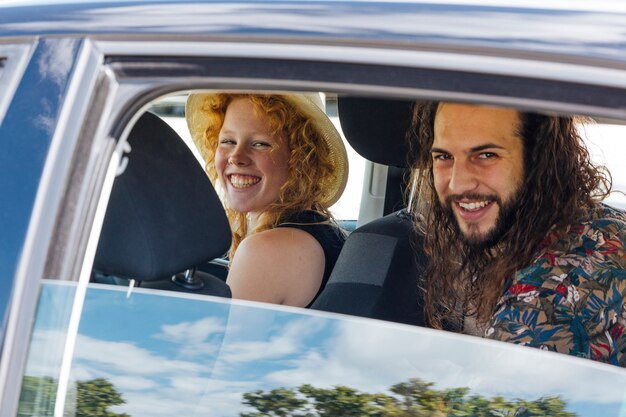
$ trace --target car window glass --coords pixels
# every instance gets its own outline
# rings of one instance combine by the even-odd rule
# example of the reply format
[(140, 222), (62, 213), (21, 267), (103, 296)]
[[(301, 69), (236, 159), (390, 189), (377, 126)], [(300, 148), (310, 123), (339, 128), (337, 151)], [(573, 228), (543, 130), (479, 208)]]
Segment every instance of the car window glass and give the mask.
[[(26, 364), (18, 415), (22, 416), (41, 415), (55, 415), (55, 405), (58, 401), (59, 376), (63, 373), (63, 362), (73, 342), (70, 337), (69, 328), (72, 309), (76, 291), (75, 283), (48, 280), (40, 293), (37, 313), (29, 347), (28, 359)], [(61, 396), (65, 395), (64, 391)]]
[[(302, 310), (265, 308), (253, 303), (222, 301), (218, 299), (92, 284), (88, 288), (77, 334), (68, 336), (65, 324), (45, 317), (53, 306), (49, 300), (65, 300), (72, 289), (55, 282), (44, 282), (41, 305), (34, 327), (30, 359), (18, 415), (58, 415), (71, 416), (94, 415), (153, 417), (177, 415), (236, 416), (269, 408), (287, 415), (301, 415), (308, 410), (321, 415), (366, 415), (367, 410), (396, 415), (431, 415), (437, 409), (445, 415), (465, 415), (480, 405), (484, 415), (513, 415), (528, 410), (547, 410), (555, 415), (620, 417), (625, 405), (626, 375), (618, 368), (558, 354), (444, 332)], [(56, 375), (65, 339), (73, 343), (73, 358), (67, 381), (58, 381)]]

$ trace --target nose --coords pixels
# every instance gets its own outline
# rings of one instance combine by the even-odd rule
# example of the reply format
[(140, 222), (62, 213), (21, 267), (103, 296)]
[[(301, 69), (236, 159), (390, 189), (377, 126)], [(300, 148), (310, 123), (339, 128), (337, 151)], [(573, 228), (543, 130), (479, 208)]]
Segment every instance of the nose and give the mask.
[(448, 186), (450, 193), (457, 194), (461, 194), (473, 191), (478, 187), (477, 177), (473, 171), (471, 164), (461, 160), (455, 160), (452, 169)]
[(228, 160), (229, 164), (240, 166), (247, 166), (250, 162), (250, 158), (246, 147), (241, 145), (242, 144), (237, 144), (230, 154)]

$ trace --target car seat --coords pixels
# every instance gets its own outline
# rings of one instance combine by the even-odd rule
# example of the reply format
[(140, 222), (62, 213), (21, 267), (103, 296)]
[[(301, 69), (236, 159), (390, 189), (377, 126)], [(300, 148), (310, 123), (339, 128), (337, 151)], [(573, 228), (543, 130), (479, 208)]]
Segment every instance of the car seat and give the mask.
[(134, 280), (139, 286), (144, 287), (230, 297), (230, 290), (223, 280), (206, 273), (195, 271), (195, 267), (223, 255), (231, 245), (231, 232), (223, 207), (202, 167), (184, 142), (166, 122), (154, 114), (144, 113), (132, 129), (128, 139), (130, 150), (126, 167), (117, 177), (113, 186), (94, 263), (92, 278), (94, 282), (128, 285), (129, 280)]
[[(427, 260), (422, 250), (423, 236), (416, 232), (411, 216), (407, 209), (401, 209), (359, 227), (349, 235), (326, 286), (311, 308), (315, 309), (416, 325), (424, 325), (423, 302), (417, 282), (427, 266)], [(346, 138), (355, 150), (368, 160), (382, 164), (406, 169), (408, 151), (405, 136), (410, 124), (413, 102), (405, 101), (351, 97), (339, 97), (338, 108), (341, 126)], [(386, 203), (385, 207), (395, 206), (398, 202)], [(390, 187), (388, 182), (387, 189), (400, 187), (400, 183)], [(395, 174), (396, 181), (405, 177)], [(396, 200), (401, 193), (393, 193)]]

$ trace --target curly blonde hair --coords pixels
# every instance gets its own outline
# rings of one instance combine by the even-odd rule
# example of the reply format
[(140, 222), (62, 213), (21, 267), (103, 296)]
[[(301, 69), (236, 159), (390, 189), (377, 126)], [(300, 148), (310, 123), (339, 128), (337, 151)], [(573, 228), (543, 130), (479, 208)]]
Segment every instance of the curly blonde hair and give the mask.
[(250, 233), (256, 233), (273, 228), (286, 221), (295, 214), (307, 210), (314, 210), (324, 215), (330, 221), (334, 221), (324, 201), (325, 191), (322, 185), (332, 183), (336, 174), (331, 157), (331, 150), (314, 127), (312, 121), (306, 117), (292, 104), (284, 96), (272, 94), (222, 94), (207, 95), (201, 109), (211, 121), (204, 134), (201, 152), (205, 155), (206, 163), (205, 168), (213, 184), (217, 183), (218, 173), (214, 164), (219, 133), (223, 125), (227, 108), (234, 99), (243, 98), (250, 100), (256, 111), (267, 119), (272, 135), (285, 138), (290, 151), (288, 166), (288, 178), (281, 188), (278, 199), (267, 207), (260, 216), (253, 230), (248, 231), (247, 213), (231, 210), (225, 200), (225, 207), (232, 231), (232, 242), (229, 254), (231, 259), (242, 240)]

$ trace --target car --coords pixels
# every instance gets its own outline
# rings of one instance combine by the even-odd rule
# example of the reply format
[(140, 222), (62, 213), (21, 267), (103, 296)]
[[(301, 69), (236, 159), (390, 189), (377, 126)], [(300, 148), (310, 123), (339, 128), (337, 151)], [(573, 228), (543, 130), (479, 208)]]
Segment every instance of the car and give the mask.
[[(584, 115), (594, 120), (584, 132), (598, 159), (610, 167), (616, 189), (626, 189), (623, 159), (626, 140), (626, 6), (620, 1), (570, 2), (521, 0), (499, 3), (488, 0), (327, 1), (147, 0), (56, 1), (10, 0), (0, 3), (0, 243), (0, 416), (115, 416), (327, 416), (404, 415), (545, 416), (625, 416), (626, 369), (552, 352), (422, 327), (414, 280), (421, 264), (409, 242), (411, 224), (405, 215), (405, 193), (411, 198), (404, 138), (412, 103), (418, 100), (442, 100), (497, 105), (548, 113)], [(187, 93), (206, 91), (322, 92), (330, 116), (337, 118), (352, 152), (349, 197), (336, 216), (351, 233), (327, 289), (311, 310), (232, 299), (224, 278), (230, 231), (219, 197), (204, 172), (200, 155), (194, 149), (180, 117)], [(615, 193), (608, 203), (626, 209), (624, 194)]]

